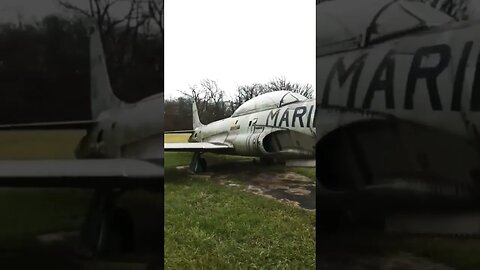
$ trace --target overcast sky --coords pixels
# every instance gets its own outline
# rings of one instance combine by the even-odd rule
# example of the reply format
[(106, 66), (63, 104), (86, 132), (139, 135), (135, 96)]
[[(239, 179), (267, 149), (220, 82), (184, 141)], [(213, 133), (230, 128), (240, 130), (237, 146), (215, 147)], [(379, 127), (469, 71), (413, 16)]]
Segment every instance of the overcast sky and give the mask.
[(59, 11), (55, 3), (55, 0), (0, 0), (0, 22), (6, 22), (17, 21), (17, 15), (20, 14), (26, 19), (29, 19), (33, 16), (39, 18), (51, 13)]
[[(66, 14), (66, 10), (58, 5), (58, 0), (0, 0), (0, 22), (18, 22), (18, 17), (20, 14), (23, 20), (29, 22), (33, 18), (40, 19), (47, 15), (54, 13)], [(123, 16), (128, 9), (128, 2), (122, 1), (112, 6), (112, 13), (116, 16)], [(88, 0), (69, 0), (68, 2), (78, 7), (88, 10), (89, 4)]]
[(315, 0), (248, 0), (236, 1), (214, 0), (166, 0), (165, 5), (165, 97), (179, 96), (178, 90), (188, 90), (189, 85), (197, 84), (204, 78), (216, 80), (219, 86), (229, 94), (239, 85), (257, 83), (265, 83), (275, 77), (284, 76), (287, 80), (315, 86)]

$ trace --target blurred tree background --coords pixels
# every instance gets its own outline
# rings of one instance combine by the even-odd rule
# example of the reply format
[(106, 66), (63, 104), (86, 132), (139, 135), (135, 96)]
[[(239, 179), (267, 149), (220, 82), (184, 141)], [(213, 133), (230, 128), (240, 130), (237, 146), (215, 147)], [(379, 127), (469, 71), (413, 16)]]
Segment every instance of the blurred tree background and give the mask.
[[(469, 19), (467, 12), (469, 7), (473, 2), (479, 0), (415, 0), (417, 1), (429, 4), (432, 7), (441, 11), (458, 20), (465, 20)], [(336, 0), (316, 0), (317, 5), (324, 2), (334, 1)], [(393, 0), (385, 0), (385, 4), (392, 1)]]
[[(163, 92), (164, 73), (163, 68), (163, 0), (89, 0), (90, 8), (86, 10), (77, 7), (66, 1), (59, 0), (58, 4), (66, 11), (64, 15), (49, 15), (37, 21), (29, 22), (4, 23), (0, 25), (0, 123), (18, 123), (44, 121), (57, 121), (90, 119), (89, 40), (85, 19), (89, 17), (97, 22), (101, 31), (111, 84), (116, 94), (125, 102), (134, 102), (152, 94)], [(128, 2), (129, 8), (124, 14), (115, 16), (111, 10), (120, 2)]]

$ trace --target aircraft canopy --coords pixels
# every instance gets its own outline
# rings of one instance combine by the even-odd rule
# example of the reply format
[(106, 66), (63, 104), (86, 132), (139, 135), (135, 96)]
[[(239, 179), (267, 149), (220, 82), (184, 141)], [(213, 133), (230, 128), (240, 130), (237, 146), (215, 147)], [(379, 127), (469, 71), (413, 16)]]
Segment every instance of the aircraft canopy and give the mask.
[(285, 105), (301, 101), (307, 100), (307, 98), (299, 94), (288, 91), (275, 91), (260, 95), (249, 100), (242, 104), (232, 115), (232, 117), (235, 117), (264, 110), (277, 108)]
[(316, 6), (317, 22), (316, 30), (317, 56), (341, 51), (355, 49), (370, 44), (371, 42), (380, 41), (389, 37), (407, 32), (446, 24), (454, 21), (454, 19), (424, 3), (418, 1), (406, 0), (393, 1), (391, 0), (364, 0), (360, 1), (342, 0), (322, 2)]

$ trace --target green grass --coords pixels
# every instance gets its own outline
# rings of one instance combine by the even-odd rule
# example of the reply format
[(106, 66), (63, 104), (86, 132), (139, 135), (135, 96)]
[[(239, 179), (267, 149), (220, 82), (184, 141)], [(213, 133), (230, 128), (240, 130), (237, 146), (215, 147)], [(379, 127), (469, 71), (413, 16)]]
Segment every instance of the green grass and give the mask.
[(478, 255), (480, 251), (480, 243), (479, 239), (469, 239), (450, 237), (416, 236), (394, 235), (388, 235), (380, 233), (368, 232), (357, 233), (345, 233), (338, 235), (320, 235), (321, 245), (324, 247), (320, 250), (327, 250), (336, 254), (341, 253), (352, 254), (363, 254), (368, 255), (372, 254), (379, 255), (388, 255), (397, 254), (404, 252), (429, 259), (435, 262), (444, 264), (459, 270), (475, 270), (480, 269), (480, 259)]
[[(242, 268), (277, 269), (275, 268), (312, 269), (315, 262), (315, 214), (231, 188), (227, 188), (207, 180), (191, 177), (174, 169), (175, 166), (189, 164), (191, 153), (165, 153), (166, 172), (165, 193), (165, 259), (167, 269), (221, 269)], [(0, 251), (15, 250), (31, 243), (37, 234), (67, 230), (78, 229), (83, 219), (90, 193), (84, 191), (64, 189), (0, 189)], [(390, 254), (404, 251), (452, 266), (458, 269), (475, 270), (480, 268), (480, 240), (424, 237), (397, 237), (378, 234), (360, 235), (356, 240), (348, 236), (346, 240), (333, 237), (321, 238), (319, 244), (332, 246), (337, 245), (340, 252), (351, 251), (379, 254)], [(72, 158), (74, 147), (84, 132), (74, 131), (0, 132), (0, 159), (63, 158)], [(210, 165), (219, 164), (239, 157), (205, 155)], [(312, 178), (315, 169), (301, 168), (287, 168)], [(134, 194), (143, 208), (147, 208), (147, 204), (139, 200), (148, 194)], [(182, 141), (189, 136), (176, 136), (175, 140)], [(157, 200), (156, 195), (149, 194), (151, 201)], [(281, 170), (280, 166), (268, 169)]]
[(70, 230), (79, 228), (83, 221), (90, 197), (90, 193), (82, 190), (74, 190), (70, 189), (56, 190), (52, 189), (44, 190), (29, 188), (27, 189), (0, 189), (0, 213), (2, 222), (0, 222), (0, 248), (11, 248), (11, 243), (18, 239), (30, 238), (35, 235), (57, 231)]
[(480, 244), (478, 239), (464, 239), (424, 237), (407, 237), (409, 238), (399, 239), (398, 244), (393, 247), (391, 243), (388, 247), (392, 250), (399, 249), (408, 250), (417, 255), (429, 258), (442, 263), (449, 265), (458, 269), (471, 270), (476, 270), (480, 269), (480, 259), (478, 255), (480, 252)]
[(172, 183), (166, 183), (165, 188), (165, 264), (167, 269), (226, 269), (237, 268), (268, 269), (315, 268), (315, 215), (306, 211), (285, 205), (278, 202), (235, 190), (230, 190), (213, 182), (202, 180), (187, 180), (180, 184)]
[(170, 134), (165, 134), (164, 139), (165, 142), (171, 143), (188, 142), (188, 139), (190, 135), (189, 133), (172, 133)]
[[(213, 181), (191, 176), (173, 167), (190, 163), (192, 153), (165, 153), (166, 178), (165, 183), (165, 269), (315, 269), (315, 214), (285, 204), (236, 189), (227, 188)], [(244, 159), (247, 157), (224, 156), (204, 154), (209, 166), (221, 169), (222, 162)]]
[(85, 133), (84, 131), (68, 130), (63, 131), (4, 131), (0, 132), (0, 159), (70, 159), (74, 158), (74, 150), (76, 145)]
[[(6, 188), (0, 188), (0, 215), (1, 219), (0, 226), (0, 249), (7, 249), (15, 248), (15, 244), (21, 246), (30, 241), (37, 234), (66, 230), (76, 229), (82, 224), (90, 195), (90, 191), (67, 189)], [(68, 131), (8, 131), (0, 132), (0, 159), (70, 159), (74, 157), (73, 152), (76, 144), (85, 133), (81, 131), (66, 130)]]

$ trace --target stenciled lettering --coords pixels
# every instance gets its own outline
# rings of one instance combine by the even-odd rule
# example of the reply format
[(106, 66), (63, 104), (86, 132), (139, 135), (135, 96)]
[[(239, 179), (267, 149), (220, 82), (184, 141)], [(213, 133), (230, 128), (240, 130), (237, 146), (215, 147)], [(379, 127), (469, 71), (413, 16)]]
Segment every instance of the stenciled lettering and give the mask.
[[(418, 80), (422, 79), (426, 79), (429, 96), (433, 111), (434, 110), (442, 110), (442, 106), (438, 90), (437, 78), (448, 65), (451, 57), (451, 50), (449, 46), (444, 44), (434, 46), (421, 48), (415, 53), (409, 73), (407, 83), (404, 107), (406, 109), (413, 109), (413, 99)], [(421, 67), (422, 61), (425, 58), (435, 54), (439, 56), (440, 60), (436, 67)]]
[(288, 107), (284, 112), (280, 120), (279, 125), (279, 126), (283, 126), (283, 122), (286, 122), (285, 127), (289, 127), (289, 122), (288, 120), (289, 116), (289, 112)]
[[(377, 68), (375, 72), (372, 80), (367, 91), (362, 107), (365, 109), (371, 108), (370, 107), (375, 94), (379, 91), (383, 91), (385, 96), (385, 102), (386, 108), (390, 109), (394, 109), (394, 84), (395, 64), (395, 60), (393, 56), (393, 51), (389, 51), (383, 59), (380, 64)], [(382, 79), (384, 73), (385, 75), (385, 79)]]
[(475, 79), (473, 85), (470, 104), (471, 111), (480, 111), (480, 55), (479, 53), (477, 60), (475, 75)]
[(451, 111), (460, 111), (461, 107), (461, 101), (464, 84), (465, 76), (466, 69), (468, 60), (473, 46), (473, 42), (471, 41), (465, 44), (460, 61), (459, 62), (454, 84), (454, 87), (451, 104)]
[(298, 118), (300, 127), (304, 127), (303, 118), (306, 113), (307, 110), (306, 106), (302, 106), (295, 108), (292, 118), (292, 127), (295, 127), (296, 121), (297, 117)]
[(340, 57), (331, 69), (327, 78), (322, 100), (322, 106), (330, 106), (329, 101), (333, 78), (337, 75), (338, 81), (340, 88), (345, 84), (348, 78), (352, 75), (352, 80), (350, 86), (347, 102), (347, 107), (352, 108), (355, 106), (355, 97), (359, 79), (365, 64), (365, 60), (368, 55), (369, 54), (365, 53), (355, 60), (347, 69), (345, 66), (343, 57)]
[(311, 126), (310, 124), (311, 120), (312, 112), (315, 106), (316, 105), (312, 105), (309, 110), (307, 122), (307, 125), (305, 126), (309, 127)]
[(280, 110), (281, 109), (275, 109), (277, 110), (272, 110), (270, 111), (268, 116), (267, 117), (266, 122), (266, 126), (270, 125), (269, 124), (269, 120), (274, 120), (273, 126), (276, 126), (277, 125), (277, 121)]

